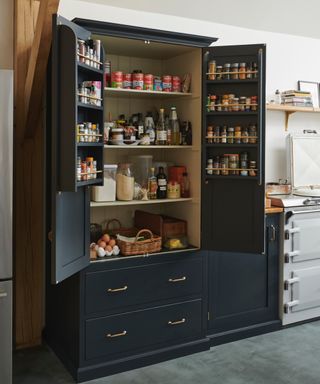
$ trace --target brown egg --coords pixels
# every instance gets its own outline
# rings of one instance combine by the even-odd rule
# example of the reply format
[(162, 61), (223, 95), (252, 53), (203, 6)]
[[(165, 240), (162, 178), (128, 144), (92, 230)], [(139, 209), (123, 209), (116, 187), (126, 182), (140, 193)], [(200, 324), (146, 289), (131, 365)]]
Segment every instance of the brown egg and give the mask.
[(114, 247), (116, 244), (116, 240), (112, 239), (109, 241), (109, 245), (112, 247)]
[(104, 234), (102, 237), (102, 240), (106, 242), (107, 243), (109, 243), (110, 239), (110, 236), (108, 234)]
[(108, 252), (112, 252), (112, 247), (109, 245), (108, 244), (105, 248), (106, 251)]
[(101, 248), (105, 248), (107, 244), (106, 243), (105, 241), (101, 240), (100, 243), (98, 243)]

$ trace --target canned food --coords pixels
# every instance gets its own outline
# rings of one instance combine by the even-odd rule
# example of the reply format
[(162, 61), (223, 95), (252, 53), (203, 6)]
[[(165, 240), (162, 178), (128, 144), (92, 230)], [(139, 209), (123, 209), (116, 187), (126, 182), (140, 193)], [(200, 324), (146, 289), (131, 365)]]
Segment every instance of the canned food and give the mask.
[(143, 73), (138, 72), (134, 72), (132, 75), (132, 88), (138, 90), (143, 90), (144, 82), (144, 77)]
[(153, 90), (153, 75), (151, 74), (145, 74), (144, 77), (144, 82), (143, 89), (146, 90)]
[(172, 91), (175, 92), (181, 92), (181, 80), (179, 76), (173, 76), (172, 79)]
[(131, 73), (127, 73), (123, 75), (123, 88), (126, 89), (131, 89), (132, 87), (132, 75)]
[(122, 88), (123, 84), (123, 72), (119, 71), (116, 71), (111, 73), (111, 86), (114, 88)]
[(85, 61), (85, 57), (84, 57), (86, 53), (85, 41), (83, 40), (78, 39), (78, 53), (79, 55), (78, 60), (82, 63), (86, 62)]
[(162, 91), (162, 82), (160, 77), (159, 76), (155, 76), (153, 79), (153, 90), (156, 91)]
[(172, 90), (172, 76), (170, 75), (164, 75), (162, 78), (162, 87), (164, 92), (171, 92)]

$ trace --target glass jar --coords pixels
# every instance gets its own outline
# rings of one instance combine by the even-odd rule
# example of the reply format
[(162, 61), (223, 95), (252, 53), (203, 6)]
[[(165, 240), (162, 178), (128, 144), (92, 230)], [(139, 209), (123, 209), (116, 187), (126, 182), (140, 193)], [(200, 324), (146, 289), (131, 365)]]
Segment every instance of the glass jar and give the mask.
[(234, 143), (239, 144), (241, 143), (241, 126), (236, 126), (234, 129)]
[(250, 161), (249, 166), (249, 176), (253, 177), (257, 176), (256, 163), (256, 161)]
[[(167, 185), (167, 198), (170, 199), (177, 199), (181, 197), (181, 191), (180, 184), (176, 181), (169, 181)], [(207, 174), (213, 174), (211, 169), (211, 173), (208, 172), (210, 171), (207, 171)], [(209, 162), (210, 158), (208, 161)], [(212, 168), (212, 166), (210, 167)]]
[(212, 126), (208, 126), (207, 129), (207, 141), (210, 145), (213, 141), (213, 128)]
[(213, 169), (214, 167), (213, 174), (216, 175), (220, 175), (220, 158), (221, 157), (217, 156), (214, 158), (213, 165)]
[(239, 79), (244, 80), (242, 79), (246, 79), (246, 63), (240, 63), (239, 68)]
[(215, 111), (216, 97), (216, 95), (211, 95), (210, 98), (210, 111)]
[(216, 80), (221, 80), (223, 77), (222, 73), (223, 71), (223, 67), (221, 66), (216, 66)]
[(256, 62), (252, 62), (252, 69), (253, 75), (252, 73), (252, 78), (257, 79), (258, 77), (258, 66)]
[(234, 143), (234, 128), (232, 127), (228, 127), (228, 132), (227, 143), (232, 144)]
[(87, 180), (95, 178), (94, 177), (94, 172), (93, 174), (94, 164), (93, 165), (94, 160), (93, 157), (86, 157), (87, 171)]
[(229, 99), (228, 95), (223, 95), (222, 98), (222, 110), (224, 111), (228, 111), (229, 109)]
[(216, 62), (215, 60), (211, 60), (210, 62), (209, 60), (208, 67), (208, 79), (211, 80), (215, 80), (216, 76)]
[(248, 153), (246, 152), (242, 152), (240, 156), (240, 167), (241, 169), (240, 174), (242, 176), (248, 176)]
[(252, 96), (251, 99), (251, 110), (253, 111), (257, 111), (257, 96)]
[(229, 173), (231, 175), (236, 175), (237, 173), (237, 155), (235, 154), (230, 154), (228, 155), (229, 167), (230, 168)]
[(134, 178), (133, 173), (131, 168), (131, 164), (127, 163), (123, 163), (118, 165), (116, 177), (116, 192), (117, 198), (118, 200), (129, 201), (133, 200), (134, 196)]
[(248, 129), (247, 127), (243, 127), (241, 134), (242, 138), (242, 143), (248, 144), (247, 143), (249, 142), (248, 135), (249, 137)]
[(239, 73), (238, 75), (239, 69), (239, 63), (232, 63), (231, 68), (231, 79), (238, 79), (239, 77)]
[(257, 142), (257, 128), (255, 124), (250, 124), (249, 127), (248, 131), (249, 135), (249, 143), (252, 144), (256, 144)]
[(222, 110), (222, 101), (221, 96), (217, 96), (216, 101), (216, 111), (221, 112)]
[(220, 142), (223, 143), (227, 143), (227, 126), (223, 126), (221, 129), (220, 138)]
[(229, 80), (230, 78), (230, 72), (231, 64), (229, 63), (225, 63), (223, 67), (223, 79)]
[(229, 166), (228, 155), (225, 154), (220, 160), (221, 175), (229, 175), (229, 169), (228, 171)]
[(233, 100), (232, 111), (234, 112), (238, 112), (240, 108), (239, 103), (239, 99), (238, 97), (234, 97)]
[(250, 111), (251, 109), (251, 97), (246, 97), (246, 100), (245, 111)]
[(246, 79), (251, 79), (252, 77), (252, 68), (251, 63), (247, 63), (246, 70)]
[[(207, 161), (207, 173), (208, 175), (212, 175), (213, 173), (213, 159), (209, 158)], [(169, 190), (169, 184), (168, 186), (168, 192)]]
[(213, 138), (213, 142), (216, 143), (220, 143), (220, 126), (215, 126), (214, 129)]
[(245, 111), (246, 107), (246, 98), (245, 96), (241, 96), (239, 99), (239, 111)]

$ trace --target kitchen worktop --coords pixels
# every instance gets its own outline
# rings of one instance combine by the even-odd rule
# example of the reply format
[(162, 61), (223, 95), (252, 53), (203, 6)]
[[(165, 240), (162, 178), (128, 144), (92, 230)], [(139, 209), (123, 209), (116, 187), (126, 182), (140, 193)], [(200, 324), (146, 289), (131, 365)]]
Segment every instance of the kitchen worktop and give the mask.
[(272, 206), (271, 207), (265, 208), (265, 213), (268, 214), (279, 213), (283, 212), (283, 208), (282, 207), (278, 207)]

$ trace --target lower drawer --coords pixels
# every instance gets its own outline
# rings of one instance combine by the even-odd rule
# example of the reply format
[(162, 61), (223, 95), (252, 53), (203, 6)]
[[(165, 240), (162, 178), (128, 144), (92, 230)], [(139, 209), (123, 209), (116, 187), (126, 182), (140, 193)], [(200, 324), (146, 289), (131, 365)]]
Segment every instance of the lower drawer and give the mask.
[(113, 355), (151, 346), (157, 344), (173, 342), (188, 338), (196, 337), (201, 335), (201, 323), (202, 302), (200, 299), (182, 303), (143, 310), (119, 315), (115, 315), (102, 318), (87, 320), (85, 326), (86, 354), (86, 360), (92, 359), (108, 355)]

